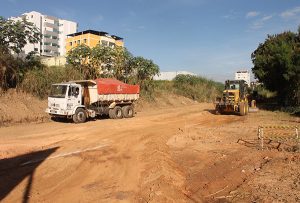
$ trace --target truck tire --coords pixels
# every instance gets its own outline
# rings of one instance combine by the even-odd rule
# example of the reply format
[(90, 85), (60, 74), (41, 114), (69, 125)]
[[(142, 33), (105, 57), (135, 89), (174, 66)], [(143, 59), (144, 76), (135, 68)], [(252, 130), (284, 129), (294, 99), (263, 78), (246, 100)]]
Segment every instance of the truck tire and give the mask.
[(244, 102), (241, 102), (239, 106), (239, 112), (240, 116), (242, 116), (246, 115), (246, 106)]
[(114, 109), (109, 109), (109, 118), (111, 119), (115, 119)]
[(134, 115), (134, 109), (131, 105), (127, 105), (122, 107), (122, 111), (124, 118), (132, 118)]
[(85, 110), (81, 108), (77, 108), (79, 109), (76, 109), (74, 116), (73, 114), (73, 119), (74, 123), (84, 123), (86, 120), (87, 116)]
[(122, 108), (119, 106), (115, 106), (114, 108), (109, 110), (109, 117), (112, 119), (122, 119), (123, 117)]

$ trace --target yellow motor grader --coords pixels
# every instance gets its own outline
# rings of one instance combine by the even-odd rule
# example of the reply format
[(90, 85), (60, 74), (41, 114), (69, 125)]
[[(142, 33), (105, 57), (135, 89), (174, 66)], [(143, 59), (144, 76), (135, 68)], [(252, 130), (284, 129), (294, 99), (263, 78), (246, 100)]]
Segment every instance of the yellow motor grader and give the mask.
[(243, 116), (248, 114), (249, 110), (248, 98), (247, 88), (248, 86), (244, 80), (227, 80), (225, 83), (225, 89), (223, 92), (222, 97), (217, 97), (215, 102), (215, 106), (216, 114), (231, 113), (237, 112), (239, 115)]

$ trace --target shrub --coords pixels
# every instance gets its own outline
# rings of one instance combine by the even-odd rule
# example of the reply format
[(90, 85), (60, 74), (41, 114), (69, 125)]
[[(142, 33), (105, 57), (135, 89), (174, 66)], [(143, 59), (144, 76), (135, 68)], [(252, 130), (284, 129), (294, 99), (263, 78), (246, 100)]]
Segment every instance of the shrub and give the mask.
[(46, 66), (41, 69), (34, 69), (30, 70), (25, 74), (24, 79), (21, 85), (22, 90), (23, 90), (41, 98), (46, 98), (49, 93), (51, 85), (51, 84), (56, 83), (60, 83), (64, 81), (68, 81), (73, 80), (82, 79), (82, 76), (79, 71), (70, 67), (56, 66)]
[(221, 93), (223, 89), (223, 84), (205, 78), (200, 76), (188, 75), (182, 75), (180, 74), (175, 77), (173, 81), (174, 83), (175, 92), (178, 94), (189, 98), (200, 102), (204, 102), (213, 101), (215, 97)]

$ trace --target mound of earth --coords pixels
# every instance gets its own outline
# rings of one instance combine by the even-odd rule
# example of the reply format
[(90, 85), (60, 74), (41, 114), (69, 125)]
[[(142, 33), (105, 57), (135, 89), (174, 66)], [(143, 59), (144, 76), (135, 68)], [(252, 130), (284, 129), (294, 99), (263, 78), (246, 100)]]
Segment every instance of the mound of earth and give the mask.
[(9, 125), (13, 123), (20, 123), (37, 122), (41, 122), (49, 120), (49, 116), (44, 112), (47, 105), (47, 100), (41, 100), (29, 94), (13, 89), (1, 94), (0, 99), (0, 126), (4, 126)]

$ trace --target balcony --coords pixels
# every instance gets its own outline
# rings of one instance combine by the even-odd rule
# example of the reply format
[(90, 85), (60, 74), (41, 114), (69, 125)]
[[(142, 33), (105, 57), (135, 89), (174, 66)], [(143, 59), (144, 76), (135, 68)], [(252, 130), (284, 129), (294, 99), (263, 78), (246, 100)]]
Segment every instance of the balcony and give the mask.
[(54, 36), (58, 37), (58, 32), (56, 32), (45, 30), (44, 33), (44, 35), (47, 35)]
[(44, 38), (43, 41), (43, 43), (52, 43), (50, 44), (54, 43), (58, 44), (59, 43), (59, 39), (57, 38), (58, 39)]
[(44, 22), (44, 26), (47, 27), (52, 28), (59, 29), (59, 26), (55, 24), (46, 22)]
[(43, 48), (45, 50), (49, 50), (54, 52), (58, 52), (58, 47), (49, 45), (44, 45)]

